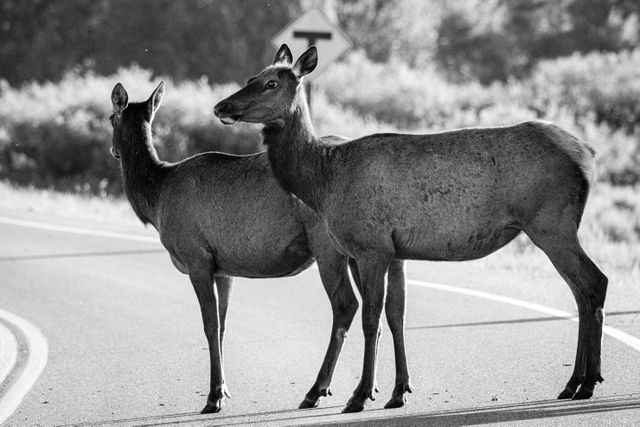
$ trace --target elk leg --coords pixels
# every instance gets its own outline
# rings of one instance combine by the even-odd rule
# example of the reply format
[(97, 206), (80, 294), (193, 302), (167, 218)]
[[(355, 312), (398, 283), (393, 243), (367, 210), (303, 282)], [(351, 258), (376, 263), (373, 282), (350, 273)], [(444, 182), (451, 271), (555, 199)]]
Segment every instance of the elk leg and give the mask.
[(374, 394), (376, 373), (376, 349), (379, 333), (381, 312), (384, 306), (385, 292), (385, 277), (391, 258), (385, 258), (378, 254), (374, 254), (374, 256), (357, 260), (359, 274), (361, 279), (363, 307), (362, 312), (362, 325), (364, 334), (365, 346), (362, 375), (359, 383), (343, 412), (358, 412), (364, 409), (367, 399), (375, 400)]
[(306, 395), (304, 401), (299, 405), (300, 409), (316, 407), (321, 397), (331, 395), (330, 385), (337, 361), (349, 329), (359, 305), (348, 276), (347, 267), (347, 259), (336, 253), (331, 256), (316, 258), (321, 278), (331, 304), (333, 315), (333, 322), (329, 344), (321, 367), (314, 384)]
[[(362, 297), (362, 284), (358, 270), (358, 267), (356, 261), (350, 257), (349, 262), (350, 270), (359, 293)], [(377, 360), (378, 349), (381, 333), (382, 335), (382, 325), (380, 325), (376, 339), (376, 345), (375, 349), (376, 353), (375, 359)], [(378, 394), (377, 378), (374, 378), (374, 391)]]
[(404, 325), (406, 310), (406, 288), (404, 268), (404, 262), (401, 260), (392, 260), (389, 266), (387, 293), (385, 307), (386, 316), (392, 334), (394, 346), (396, 374), (395, 386), (390, 400), (385, 404), (385, 408), (393, 408), (402, 407), (406, 401), (405, 393), (413, 391), (408, 370), (404, 338)]
[(214, 285), (214, 279), (212, 270), (209, 266), (208, 268), (196, 269), (195, 272), (190, 273), (190, 278), (200, 305), (205, 334), (208, 342), (210, 359), (210, 369), (211, 373), (210, 382), (210, 391), (207, 400), (207, 404), (200, 413), (210, 413), (219, 412), (223, 404), (223, 399), (228, 393), (226, 389), (222, 367), (220, 332), (220, 325), (218, 307), (217, 289)]
[[(226, 321), (229, 303), (230, 302), (233, 279), (231, 276), (215, 276), (215, 282), (217, 290), (219, 310), (220, 349), (221, 365), (224, 379), (224, 353), (223, 348), (224, 336), (226, 328)], [(226, 397), (231, 398), (231, 396), (225, 385), (224, 390), (223, 390)]]
[(573, 374), (566, 385), (564, 390), (559, 394), (558, 399), (585, 399), (591, 397), (596, 383), (603, 381), (601, 374), (601, 353), (602, 331), (604, 320), (604, 305), (608, 280), (581, 248), (577, 238), (577, 227), (561, 229), (556, 228), (552, 230), (541, 228), (530, 230), (525, 230), (534, 242), (538, 246), (546, 253), (557, 270), (568, 284), (578, 305), (579, 323), (578, 343)]
[[(569, 382), (558, 398), (587, 399), (593, 395), (595, 384), (603, 381), (601, 374), (601, 354), (602, 330), (604, 323), (604, 305), (608, 280), (606, 276), (602, 273), (585, 253), (576, 240), (576, 246), (565, 251), (560, 262), (558, 269), (562, 268), (563, 274), (570, 285), (577, 300), (583, 300), (582, 309), (579, 305), (579, 335), (584, 323), (586, 331), (582, 351), (578, 350), (577, 354), (582, 353), (580, 370), (576, 376), (576, 368)], [(570, 397), (571, 391), (575, 392)], [(574, 388), (579, 384), (580, 388)]]

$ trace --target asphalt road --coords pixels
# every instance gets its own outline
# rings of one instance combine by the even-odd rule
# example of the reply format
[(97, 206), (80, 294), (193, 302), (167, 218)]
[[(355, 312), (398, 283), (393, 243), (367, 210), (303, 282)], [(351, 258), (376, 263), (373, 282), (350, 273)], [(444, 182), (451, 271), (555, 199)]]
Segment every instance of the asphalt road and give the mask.
[[(606, 379), (591, 400), (582, 402), (558, 402), (554, 400), (571, 374), (578, 324), (514, 305), (441, 290), (409, 286), (406, 338), (409, 364), (415, 390), (404, 409), (382, 410), (391, 392), (395, 375), (390, 332), (385, 328), (380, 344), (378, 378), (379, 398), (359, 414), (339, 414), (360, 378), (363, 342), (359, 320), (355, 321), (341, 357), (332, 384), (333, 396), (324, 399), (317, 410), (295, 410), (313, 382), (325, 351), (331, 324), (330, 307), (314, 268), (292, 278), (267, 280), (235, 279), (224, 348), (226, 380), (233, 397), (219, 414), (202, 416), (197, 413), (204, 405), (208, 388), (208, 355), (197, 303), (187, 277), (176, 271), (160, 244), (0, 224), (0, 308), (15, 314), (37, 326), (48, 342), (48, 363), (29, 392), (3, 426), (18, 426), (83, 424), (136, 425), (194, 424), (211, 425), (258, 423), (268, 424), (449, 425), (503, 424), (524, 425), (631, 425), (640, 423), (640, 352), (607, 335), (603, 347), (603, 372)], [(140, 228), (109, 230), (132, 235), (155, 236), (154, 232)], [(66, 220), (67, 225), (97, 229), (105, 225)], [(26, 219), (58, 224), (66, 221), (31, 216)], [(26, 358), (23, 343), (18, 359)], [(16, 330), (17, 341), (25, 340)], [(0, 386), (0, 395), (8, 390)]]

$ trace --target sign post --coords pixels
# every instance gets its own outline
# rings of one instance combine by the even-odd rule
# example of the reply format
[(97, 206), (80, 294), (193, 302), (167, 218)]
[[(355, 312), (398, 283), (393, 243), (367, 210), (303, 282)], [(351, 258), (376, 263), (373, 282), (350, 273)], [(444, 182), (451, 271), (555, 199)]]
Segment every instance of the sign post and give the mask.
[(296, 58), (311, 46), (315, 45), (318, 50), (318, 64), (315, 70), (304, 78), (309, 108), (311, 108), (311, 93), (312, 83), (328, 65), (337, 60), (352, 47), (351, 43), (341, 30), (335, 25), (319, 10), (313, 9), (296, 18), (275, 36), (270, 40), (277, 50), (285, 42), (291, 49)]

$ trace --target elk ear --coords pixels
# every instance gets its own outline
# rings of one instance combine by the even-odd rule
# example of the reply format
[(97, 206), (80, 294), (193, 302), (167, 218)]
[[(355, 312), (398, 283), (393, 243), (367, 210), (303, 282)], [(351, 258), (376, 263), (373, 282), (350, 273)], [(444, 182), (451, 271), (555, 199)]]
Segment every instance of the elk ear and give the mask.
[(112, 105), (113, 112), (120, 114), (127, 107), (128, 103), (128, 95), (126, 91), (121, 83), (117, 83), (114, 88), (111, 95)]
[(283, 44), (277, 52), (274, 57), (273, 64), (282, 63), (288, 65), (292, 64), (293, 60), (293, 56), (291, 51), (287, 44)]
[(151, 96), (147, 102), (149, 107), (150, 118), (152, 119), (160, 105), (164, 92), (164, 81), (161, 81), (157, 87), (153, 92)]
[(292, 68), (293, 73), (295, 74), (298, 79), (312, 72), (316, 68), (318, 59), (317, 54), (317, 49), (315, 46), (311, 46), (300, 56)]

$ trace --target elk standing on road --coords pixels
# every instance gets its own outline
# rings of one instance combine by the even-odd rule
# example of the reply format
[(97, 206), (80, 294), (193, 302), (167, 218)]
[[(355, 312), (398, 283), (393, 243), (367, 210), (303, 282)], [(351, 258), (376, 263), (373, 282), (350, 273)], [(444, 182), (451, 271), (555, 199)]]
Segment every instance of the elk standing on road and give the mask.
[[(341, 348), (358, 306), (348, 275), (348, 259), (333, 248), (325, 229), (315, 213), (279, 187), (272, 173), (265, 153), (243, 156), (230, 155), (214, 152), (200, 154), (174, 164), (159, 161), (152, 143), (151, 124), (164, 92), (164, 83), (160, 83), (147, 101), (129, 104), (127, 91), (119, 82), (112, 91), (113, 114), (110, 119), (113, 126), (112, 156), (120, 160), (125, 192), (140, 221), (155, 227), (176, 268), (189, 276), (198, 298), (209, 348), (211, 371), (210, 393), (202, 413), (219, 412), (224, 398), (229, 396), (223, 372), (222, 347), (232, 276), (256, 278), (292, 276), (302, 271), (316, 260), (324, 287), (330, 299), (333, 315), (333, 325), (328, 349), (315, 383), (300, 406), (314, 408), (322, 397), (330, 393), (330, 383)], [(399, 288), (404, 289), (403, 261), (393, 261), (388, 278)], [(344, 138), (327, 137), (334, 143), (344, 142)]]
[[(336, 146), (325, 145), (314, 133), (301, 81), (317, 64), (317, 48), (311, 47), (293, 64), (292, 52), (284, 44), (277, 53), (273, 64), (251, 79), (244, 88), (216, 105), (215, 112), (223, 123), (244, 122), (264, 124), (263, 136), (274, 173), (283, 187), (317, 212), (327, 226), (331, 238), (341, 252), (355, 259), (361, 280), (363, 307), (362, 317), (365, 344), (362, 379), (344, 411), (361, 411), (375, 387), (377, 333), (386, 293), (392, 292), (394, 284), (390, 283), (386, 291), (384, 278), (391, 259), (470, 260), (485, 256), (502, 247), (523, 231), (544, 251), (574, 293), (579, 313), (579, 335), (574, 371), (559, 398), (583, 399), (591, 397), (596, 382), (602, 381), (600, 370), (601, 342), (607, 279), (580, 247), (577, 233), (594, 171), (594, 151), (571, 135), (552, 124), (529, 122), (507, 127), (465, 129), (426, 135), (392, 134), (374, 134)], [(394, 398), (408, 388), (408, 372), (401, 372), (395, 381)]]

